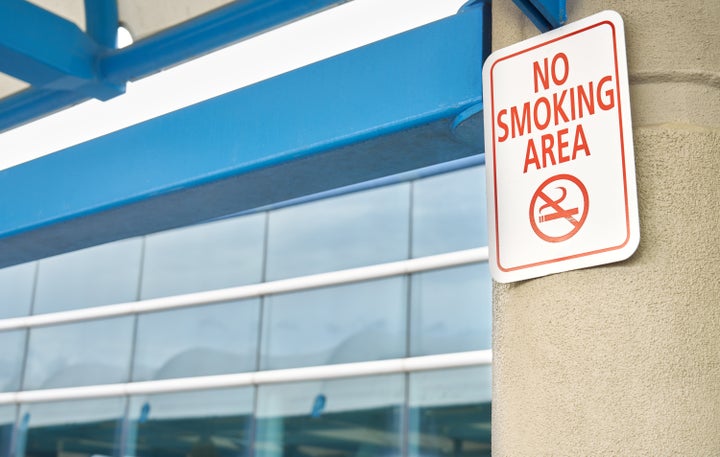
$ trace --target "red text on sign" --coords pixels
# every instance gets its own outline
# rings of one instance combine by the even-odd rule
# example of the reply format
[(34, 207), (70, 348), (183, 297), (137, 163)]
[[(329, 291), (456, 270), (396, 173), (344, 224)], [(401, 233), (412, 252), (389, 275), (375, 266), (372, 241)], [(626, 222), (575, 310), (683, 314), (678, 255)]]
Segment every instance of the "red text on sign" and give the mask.
[(565, 128), (558, 130), (555, 134), (551, 133), (543, 134), (540, 138), (538, 152), (538, 147), (532, 139), (528, 141), (523, 169), (523, 173), (527, 173), (528, 169), (532, 166), (539, 170), (548, 166), (568, 162), (577, 158), (578, 153), (582, 153), (586, 156), (590, 156), (590, 152), (585, 134), (581, 124), (578, 124), (574, 131), (574, 136), (571, 149), (568, 137), (569, 129)]
[[(612, 75), (606, 75), (597, 80), (567, 87), (562, 87), (568, 80), (570, 73), (570, 59), (563, 51), (550, 58), (546, 57), (533, 62), (531, 66), (535, 98), (520, 104), (499, 110), (495, 119), (498, 130), (497, 142), (503, 142), (528, 135), (523, 168), (523, 173), (557, 165), (591, 155), (582, 122), (565, 127), (564, 125), (593, 115), (597, 112), (610, 110), (616, 107), (616, 94)], [(546, 132), (551, 127), (556, 127), (556, 131)]]
[[(549, 71), (548, 62), (548, 58), (543, 58), (543, 66), (541, 67), (539, 61), (533, 63), (534, 92), (537, 93), (539, 91), (538, 82), (542, 84), (544, 90), (548, 90), (550, 81), (549, 81), (548, 76), (550, 75), (554, 84), (559, 85), (565, 83), (569, 74), (569, 62), (566, 54), (561, 52), (554, 56)], [(557, 69), (559, 61), (562, 61), (564, 65), (564, 73), (562, 77), (559, 77)]]
[(536, 132), (540, 132), (549, 127), (551, 123), (555, 126), (562, 123), (578, 120), (586, 116), (595, 114), (597, 107), (604, 111), (615, 108), (615, 98), (612, 77), (608, 75), (600, 79), (596, 84), (592, 81), (586, 84), (568, 88), (548, 96), (541, 96), (533, 101), (528, 101), (521, 105), (499, 110), (496, 119), (500, 132), (497, 141), (502, 142)]

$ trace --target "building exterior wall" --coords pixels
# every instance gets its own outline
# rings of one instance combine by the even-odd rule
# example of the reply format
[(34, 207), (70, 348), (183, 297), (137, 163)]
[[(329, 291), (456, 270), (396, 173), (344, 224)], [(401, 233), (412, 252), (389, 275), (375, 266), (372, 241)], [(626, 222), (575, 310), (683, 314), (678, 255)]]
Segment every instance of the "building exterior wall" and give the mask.
[[(196, 377), (324, 366), (331, 373), (337, 364), (354, 365), (397, 358), (447, 355), (490, 350), (491, 286), (487, 262), (480, 258), (470, 264), (306, 290), (277, 292), (239, 300), (121, 316), (0, 331), (0, 457), (89, 457), (94, 455), (156, 457), (324, 456), (328, 455), (449, 457), (459, 455), (485, 456), (490, 454), (490, 367), (486, 362), (424, 372), (398, 372), (331, 379), (294, 378), (282, 383), (208, 388), (186, 392), (160, 392), (93, 398), (22, 400), (22, 394), (69, 388), (81, 393), (98, 386), (164, 381), (193, 383)], [(483, 165), (422, 179), (110, 243), (0, 270), (0, 324), (18, 318), (91, 308), (276, 281), (481, 248), (486, 245)]]
[[(657, 2), (576, 0), (568, 2), (568, 23), (606, 9), (617, 10), (625, 22), (642, 239), (638, 251), (626, 262), (554, 275), (507, 285), (494, 284), (493, 454), (497, 456), (565, 455), (720, 456), (720, 247), (720, 27), (720, 3), (714, 0), (687, 3), (675, 0)], [(493, 3), (493, 49), (498, 49), (539, 33), (510, 1)]]

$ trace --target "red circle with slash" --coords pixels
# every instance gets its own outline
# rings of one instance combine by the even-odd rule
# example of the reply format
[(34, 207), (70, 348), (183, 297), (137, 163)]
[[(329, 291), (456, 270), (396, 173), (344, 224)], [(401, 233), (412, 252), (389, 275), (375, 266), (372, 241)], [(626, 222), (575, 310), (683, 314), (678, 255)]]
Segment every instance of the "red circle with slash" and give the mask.
[(589, 208), (589, 201), (587, 189), (579, 179), (569, 174), (561, 174), (552, 177), (543, 182), (535, 192), (531, 200), (529, 211), (531, 227), (538, 237), (548, 242), (562, 242), (574, 236), (582, 227), (587, 217)]

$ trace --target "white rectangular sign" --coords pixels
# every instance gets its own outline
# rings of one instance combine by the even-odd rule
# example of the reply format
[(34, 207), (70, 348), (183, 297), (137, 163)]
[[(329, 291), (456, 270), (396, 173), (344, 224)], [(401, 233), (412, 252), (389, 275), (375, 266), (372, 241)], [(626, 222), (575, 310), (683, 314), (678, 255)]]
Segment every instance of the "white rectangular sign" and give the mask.
[(623, 260), (633, 254), (639, 242), (639, 230), (626, 57), (622, 18), (614, 11), (606, 11), (494, 52), (485, 62), (483, 74), (490, 264), (492, 275), (498, 282), (509, 282)]

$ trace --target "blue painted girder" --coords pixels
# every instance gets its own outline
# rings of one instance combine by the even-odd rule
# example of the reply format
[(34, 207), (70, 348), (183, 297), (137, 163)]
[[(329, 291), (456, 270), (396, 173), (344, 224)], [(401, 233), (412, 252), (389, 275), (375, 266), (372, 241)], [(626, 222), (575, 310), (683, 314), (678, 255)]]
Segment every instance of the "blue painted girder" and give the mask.
[(119, 16), (117, 0), (84, 0), (85, 17), (86, 25), (86, 32), (89, 37), (98, 44), (107, 50), (114, 50), (117, 46), (117, 35), (119, 23)]
[(545, 32), (564, 25), (567, 20), (566, 9), (566, 0), (512, 0), (540, 31)]
[(488, 5), (463, 9), (457, 15), (96, 139), (0, 172), (0, 266), (10, 265), (123, 238), (178, 227), (396, 173), (482, 153), (481, 67), (489, 51)]
[[(21, 61), (0, 56), (0, 62), (10, 66), (7, 72), (36, 85), (19, 93), (0, 100), (0, 132), (93, 97), (104, 99), (121, 93), (127, 81), (135, 80), (248, 37), (347, 1), (342, 0), (245, 0), (232, 2), (222, 7), (138, 41), (131, 46), (121, 49), (114, 49), (118, 23), (115, 0), (85, 0), (87, 31), (87, 37), (72, 23), (31, 5), (24, 0), (0, 0), (0, 25), (4, 17), (13, 26), (41, 33), (30, 41), (37, 42), (35, 47), (28, 49), (22, 59), (28, 60), (34, 65), (42, 64), (45, 50), (63, 48), (49, 55), (56, 61), (65, 56), (65, 50), (70, 46), (85, 61), (93, 60), (94, 83), (76, 88), (66, 84), (62, 90), (52, 84), (53, 80), (79, 82), (67, 72), (52, 72), (50, 68), (41, 65), (34, 68), (41, 73), (19, 73), (12, 67)], [(47, 33), (48, 27), (41, 25), (41, 21), (46, 21), (65, 31), (64, 33)], [(9, 40), (15, 40), (23, 34), (7, 30)], [(16, 11), (17, 6), (5, 6), (11, 3), (25, 3), (21, 11)], [(0, 26), (0, 50), (3, 42), (3, 30)], [(43, 87), (36, 82), (40, 82), (54, 87)], [(38, 76), (44, 76), (43, 81), (38, 81)], [(94, 46), (90, 41), (97, 43), (100, 47)], [(40, 19), (31, 19), (38, 14)]]
[(124, 82), (112, 83), (100, 79), (95, 71), (96, 59), (103, 49), (74, 24), (24, 0), (7, 0), (0, 2), (0, 71), (26, 82), (41, 90), (64, 91), (74, 91), (86, 97), (95, 97), (106, 100), (124, 92)]

